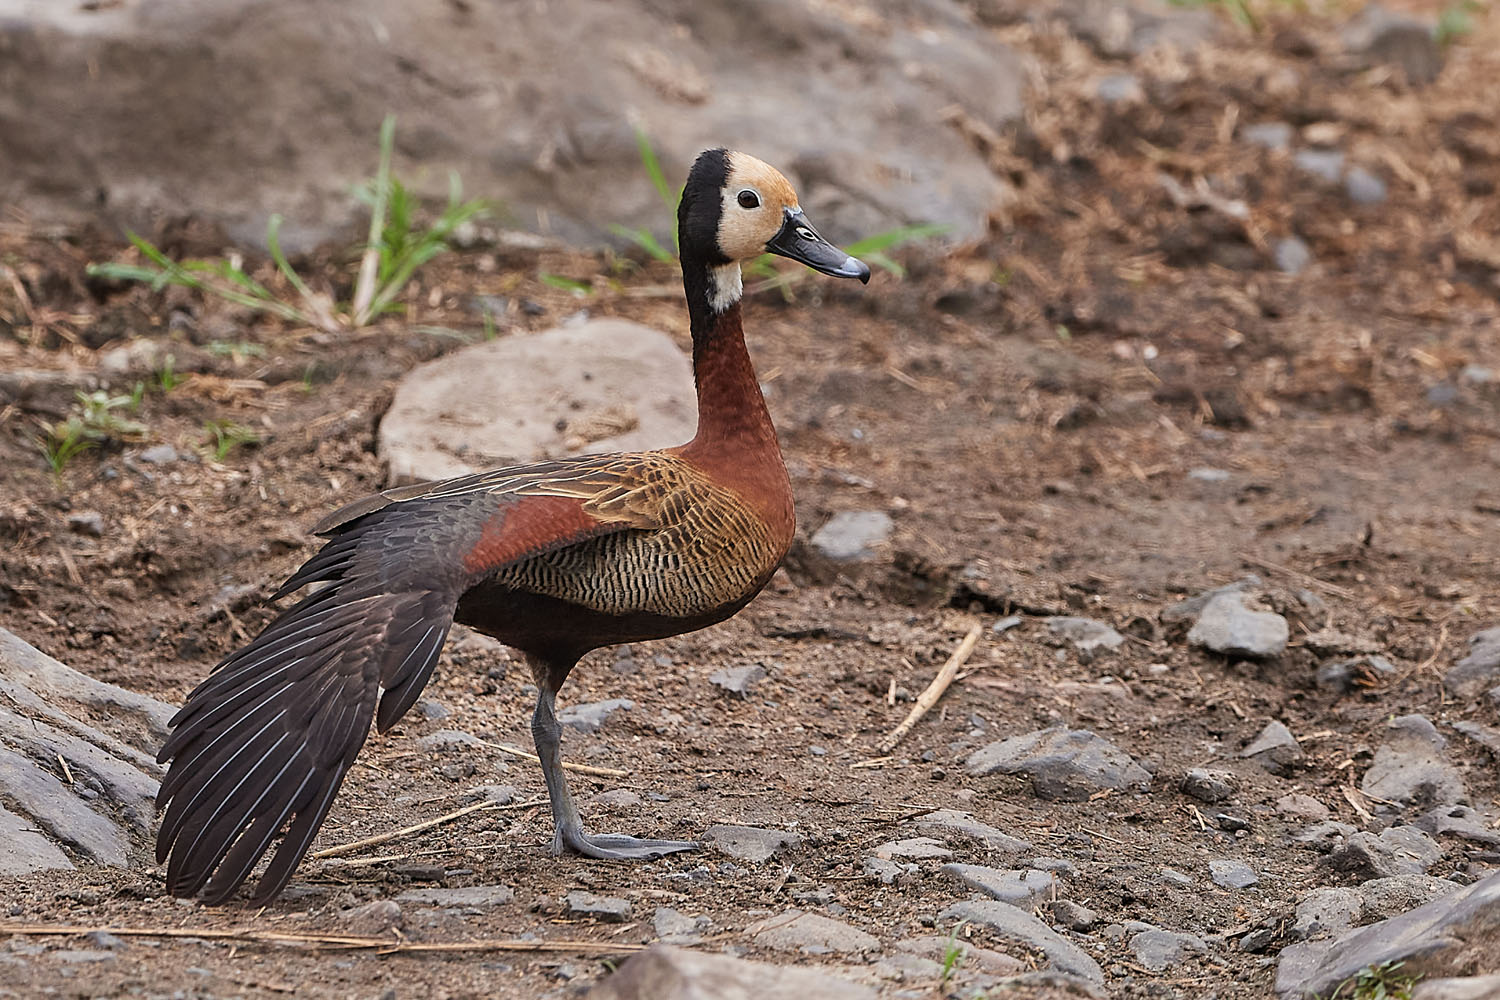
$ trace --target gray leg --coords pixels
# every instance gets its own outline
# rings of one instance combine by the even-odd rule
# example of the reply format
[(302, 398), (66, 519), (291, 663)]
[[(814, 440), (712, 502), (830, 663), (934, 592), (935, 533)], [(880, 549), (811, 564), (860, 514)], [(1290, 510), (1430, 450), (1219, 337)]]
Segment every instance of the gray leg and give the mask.
[(555, 825), (552, 850), (555, 855), (570, 852), (600, 859), (652, 859), (674, 852), (697, 849), (700, 845), (691, 841), (645, 840), (618, 834), (586, 835), (579, 814), (570, 792), (562, 764), (560, 749), (561, 727), (554, 716), (555, 693), (545, 685), (539, 685), (539, 694), (532, 725), (534, 739), (550, 798)]

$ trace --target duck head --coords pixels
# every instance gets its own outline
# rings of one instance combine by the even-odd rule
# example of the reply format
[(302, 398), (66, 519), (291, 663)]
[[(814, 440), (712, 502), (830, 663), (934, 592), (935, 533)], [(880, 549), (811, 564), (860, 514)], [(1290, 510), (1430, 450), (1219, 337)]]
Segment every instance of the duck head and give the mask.
[(679, 208), (679, 236), (685, 268), (691, 260), (708, 265), (714, 280), (711, 295), (718, 310), (739, 299), (739, 263), (770, 253), (781, 255), (833, 276), (869, 281), (870, 267), (825, 240), (804, 215), (792, 186), (777, 169), (748, 154), (715, 148), (701, 153), (690, 172)]

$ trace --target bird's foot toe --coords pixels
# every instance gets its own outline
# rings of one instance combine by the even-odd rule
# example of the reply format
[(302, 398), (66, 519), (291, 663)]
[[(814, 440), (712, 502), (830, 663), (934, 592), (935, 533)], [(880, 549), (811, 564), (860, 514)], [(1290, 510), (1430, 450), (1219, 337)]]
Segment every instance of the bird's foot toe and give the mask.
[(593, 858), (609, 860), (646, 860), (659, 858), (673, 853), (698, 849), (701, 845), (692, 841), (642, 839), (620, 834), (604, 834), (588, 835), (579, 831), (574, 836), (563, 835), (563, 850)]

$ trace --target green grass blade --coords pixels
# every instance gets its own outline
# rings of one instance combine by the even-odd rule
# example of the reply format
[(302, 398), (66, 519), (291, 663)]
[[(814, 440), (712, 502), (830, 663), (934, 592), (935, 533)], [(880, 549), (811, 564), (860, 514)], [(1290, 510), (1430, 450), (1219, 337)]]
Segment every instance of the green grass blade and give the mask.
[(644, 129), (638, 125), (634, 128), (639, 155), (646, 170), (665, 207), (675, 215), (677, 200), (673, 195), (673, 190), (668, 181), (648, 136)]
[(906, 243), (947, 232), (951, 227), (945, 224), (931, 223), (922, 223), (899, 227), (852, 242), (845, 247), (847, 252), (856, 256), (875, 253), (894, 248)]
[(674, 256), (670, 251), (666, 250), (650, 231), (644, 227), (633, 229), (617, 223), (609, 227), (611, 232), (635, 244), (649, 254), (653, 259), (664, 262), (673, 260)]
[(310, 302), (314, 300), (311, 290), (291, 266), (282, 250), (279, 240), (279, 230), (283, 220), (279, 214), (272, 214), (268, 221), (266, 237), (267, 247), (278, 270), (306, 301)]
[(593, 294), (593, 288), (590, 283), (554, 274), (544, 272), (539, 276), (542, 283), (554, 288), (572, 292), (575, 296), (584, 297)]

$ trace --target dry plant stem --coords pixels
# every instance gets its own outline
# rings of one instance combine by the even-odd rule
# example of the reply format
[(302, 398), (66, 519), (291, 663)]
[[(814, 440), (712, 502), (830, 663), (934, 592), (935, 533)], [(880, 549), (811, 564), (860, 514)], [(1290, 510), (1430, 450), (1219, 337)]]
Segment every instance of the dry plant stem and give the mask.
[(1267, 571), (1287, 575), (1302, 582), (1313, 589), (1319, 589), (1334, 596), (1346, 599), (1354, 599), (1354, 593), (1346, 588), (1317, 578), (1287, 566), (1266, 560), (1248, 553), (1240, 552), (1239, 556), (1242, 560)]
[(487, 801), (469, 805), (453, 812), (401, 829), (365, 838), (358, 841), (324, 849), (307, 855), (311, 859), (323, 859), (337, 856), (385, 843), (453, 821), (464, 816), (478, 811), (528, 808), (539, 803), (531, 801), (507, 805)]
[(106, 933), (119, 937), (195, 938), (253, 943), (352, 949), (374, 949), (384, 953), (495, 951), (580, 953), (587, 954), (618, 954), (643, 950), (645, 945), (569, 940), (552, 940), (484, 939), (454, 942), (414, 942), (401, 938), (319, 934), (302, 934), (241, 928), (219, 929), (155, 927), (137, 928), (111, 926), (14, 924), (0, 922), (0, 934), (46, 936)]
[[(561, 766), (566, 770), (588, 775), (606, 777), (627, 777), (631, 772), (624, 770), (600, 767), (564, 762)], [(481, 740), (480, 745), (500, 750), (505, 753), (540, 764), (540, 759), (535, 755), (516, 747), (505, 744), (493, 743)]]
[(879, 745), (881, 752), (887, 752), (894, 748), (923, 716), (934, 706), (953, 681), (959, 669), (975, 649), (982, 633), (982, 625), (975, 624), (940, 670), (935, 678), (919, 696), (913, 708), (904, 721), (893, 730)]

